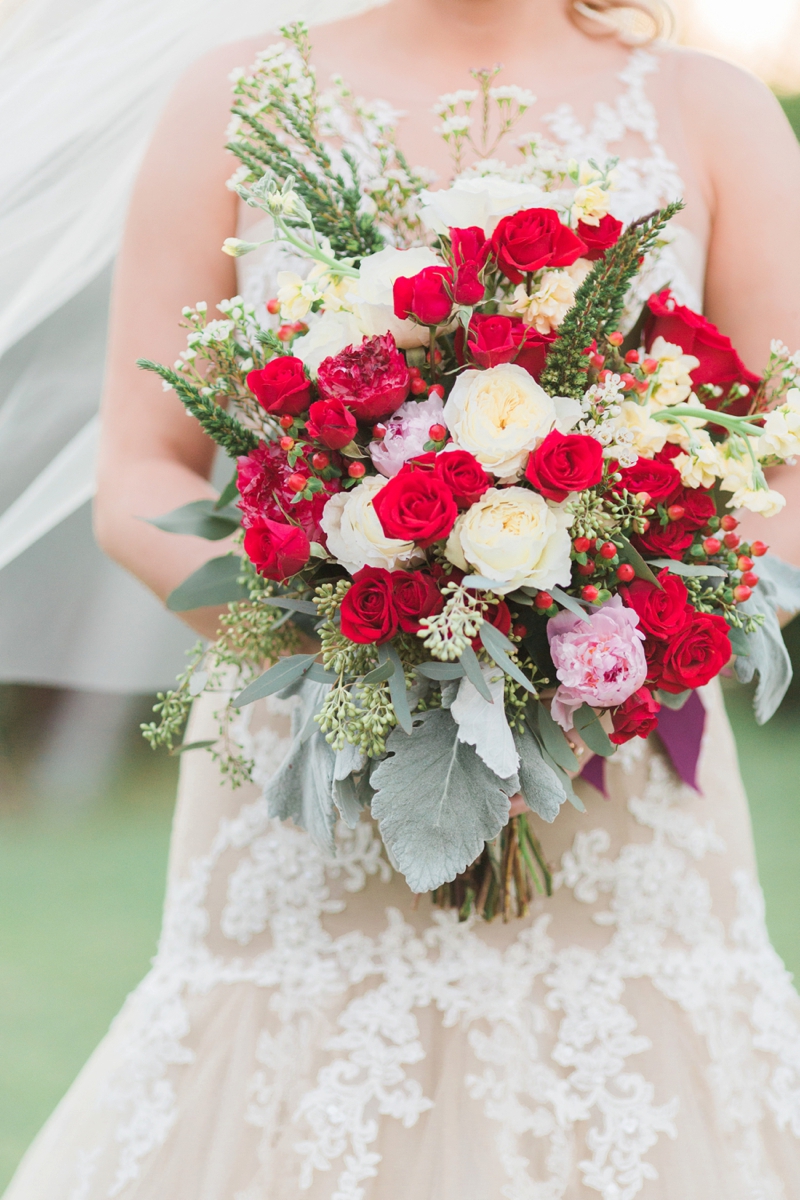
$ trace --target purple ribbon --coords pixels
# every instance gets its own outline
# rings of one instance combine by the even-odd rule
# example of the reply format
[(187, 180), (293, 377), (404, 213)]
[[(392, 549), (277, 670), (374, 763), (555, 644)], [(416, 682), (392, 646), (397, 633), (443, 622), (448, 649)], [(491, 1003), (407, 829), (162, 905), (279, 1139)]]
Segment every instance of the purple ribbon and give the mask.
[[(680, 710), (673, 710), (663, 706), (659, 713), (656, 730), (678, 775), (684, 783), (699, 791), (697, 772), (706, 720), (706, 711), (698, 693), (694, 691)], [(605, 778), (605, 758), (594, 754), (585, 765), (579, 777), (587, 781), (608, 799)]]

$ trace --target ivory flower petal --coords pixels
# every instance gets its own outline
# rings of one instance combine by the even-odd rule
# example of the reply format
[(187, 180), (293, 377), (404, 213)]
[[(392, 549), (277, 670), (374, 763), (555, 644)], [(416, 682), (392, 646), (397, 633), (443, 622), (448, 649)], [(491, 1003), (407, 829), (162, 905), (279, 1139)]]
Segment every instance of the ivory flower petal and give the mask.
[(386, 537), (373, 504), (374, 495), (388, 482), (383, 476), (369, 476), (350, 491), (336, 493), (325, 505), (320, 523), (326, 536), (330, 553), (353, 575), (365, 565), (393, 570), (410, 564), (422, 556), (412, 543)]

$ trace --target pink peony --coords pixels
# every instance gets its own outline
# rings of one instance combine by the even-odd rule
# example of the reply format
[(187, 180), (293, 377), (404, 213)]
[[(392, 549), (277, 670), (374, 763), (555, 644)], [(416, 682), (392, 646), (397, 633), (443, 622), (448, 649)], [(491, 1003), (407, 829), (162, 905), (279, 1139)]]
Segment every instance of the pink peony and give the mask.
[(383, 439), (372, 441), (369, 446), (369, 451), (375, 466), (380, 473), (390, 478), (397, 474), (406, 461), (422, 454), (426, 443), (430, 440), (430, 427), (435, 424), (444, 424), (444, 408), (440, 398), (435, 395), (422, 402), (408, 400), (386, 424), (386, 433)]
[(551, 715), (565, 731), (571, 730), (574, 713), (586, 702), (593, 708), (610, 708), (621, 704), (642, 687), (647, 677), (647, 665), (643, 648), (644, 634), (638, 629), (639, 619), (637, 614), (624, 606), (621, 597), (615, 596), (590, 615), (589, 624), (567, 610), (548, 620), (547, 630), (551, 653), (560, 684), (552, 701)]

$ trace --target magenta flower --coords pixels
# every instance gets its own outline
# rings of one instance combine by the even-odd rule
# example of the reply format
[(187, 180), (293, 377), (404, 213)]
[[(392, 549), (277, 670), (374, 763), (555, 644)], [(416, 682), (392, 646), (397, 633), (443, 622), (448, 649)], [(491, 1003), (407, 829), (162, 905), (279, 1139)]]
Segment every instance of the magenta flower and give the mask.
[(426, 443), (430, 440), (430, 427), (435, 424), (444, 424), (444, 408), (440, 398), (436, 395), (422, 402), (410, 400), (403, 404), (386, 424), (386, 435), (380, 440), (374, 440), (369, 445), (369, 451), (375, 466), (381, 474), (390, 478), (397, 474), (406, 461), (422, 454)]
[(645, 636), (638, 627), (639, 617), (633, 610), (624, 606), (621, 597), (615, 596), (591, 613), (589, 623), (568, 611), (563, 611), (549, 620), (547, 630), (551, 653), (560, 684), (553, 699), (551, 709), (552, 716), (566, 732), (571, 728), (574, 714), (585, 702), (594, 708), (611, 708), (621, 704), (643, 686), (647, 676), (647, 665), (643, 648)]

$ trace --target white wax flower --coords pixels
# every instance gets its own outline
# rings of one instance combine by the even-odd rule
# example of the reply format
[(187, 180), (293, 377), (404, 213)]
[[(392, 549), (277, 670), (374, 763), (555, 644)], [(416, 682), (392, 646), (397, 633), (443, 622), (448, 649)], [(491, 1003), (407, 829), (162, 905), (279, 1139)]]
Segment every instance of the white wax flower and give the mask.
[(413, 543), (386, 537), (373, 504), (374, 495), (388, 482), (383, 476), (369, 476), (351, 490), (335, 493), (326, 504), (319, 522), (326, 536), (329, 551), (351, 575), (366, 565), (390, 570), (409, 565), (422, 556)]
[(410, 320), (401, 320), (395, 316), (393, 302), (393, 287), (395, 280), (401, 277), (412, 277), (427, 267), (444, 264), (431, 248), (423, 247), (401, 250), (391, 246), (363, 259), (360, 266), (358, 283), (353, 298), (358, 316), (370, 336), (391, 332), (399, 348), (406, 349), (429, 344), (429, 333), (427, 328)]
[(555, 198), (534, 184), (511, 181), (495, 175), (484, 176), (458, 179), (450, 188), (433, 191), (424, 190), (419, 194), (422, 203), (421, 216), (423, 223), (435, 233), (445, 234), (450, 227), (461, 228), (480, 226), (489, 237), (502, 217), (528, 208), (556, 208)]
[(553, 504), (531, 490), (513, 486), (502, 489), (490, 489), (458, 519), (447, 541), (445, 552), (447, 559), (463, 570), (469, 569), (496, 582), (496, 592), (503, 594), (524, 585), (544, 589), (557, 585), (566, 586), (571, 578), (571, 543), (569, 531), (573, 516), (562, 506)]
[(486, 469), (504, 481), (513, 481), (522, 474), (529, 454), (555, 426), (565, 433), (580, 417), (579, 401), (550, 397), (524, 369), (514, 364), (503, 364), (483, 371), (467, 370), (459, 375), (444, 408), (445, 422), (458, 448), (470, 451)]

